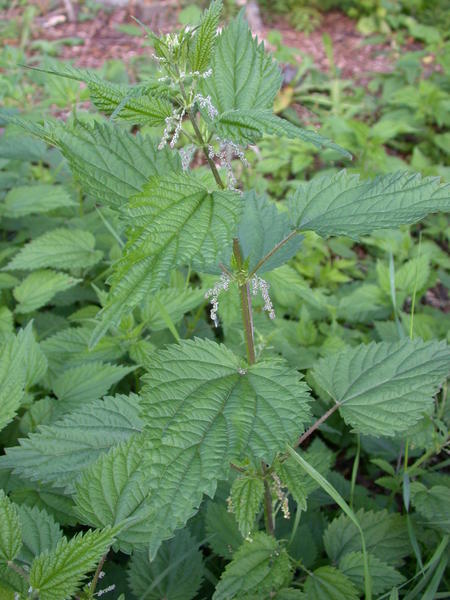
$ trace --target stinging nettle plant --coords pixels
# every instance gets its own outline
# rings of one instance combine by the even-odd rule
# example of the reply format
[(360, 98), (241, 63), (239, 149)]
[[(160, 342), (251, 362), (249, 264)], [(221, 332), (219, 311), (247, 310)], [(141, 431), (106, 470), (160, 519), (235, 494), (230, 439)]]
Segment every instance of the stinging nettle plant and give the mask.
[[(211, 284), (207, 292), (211, 330), (202, 338), (180, 340), (148, 355), (139, 396), (108, 398), (73, 413), (7, 451), (1, 465), (26, 478), (60, 488), (73, 500), (78, 521), (94, 529), (68, 541), (52, 518), (15, 505), (4, 495), (0, 497), (1, 522), (0, 557), (10, 571), (25, 582), (17, 597), (61, 600), (77, 593), (79, 598), (93, 598), (109, 546), (131, 555), (130, 585), (137, 598), (158, 598), (152, 564), (163, 572), (173, 551), (175, 563), (169, 598), (194, 598), (200, 583), (201, 557), (185, 527), (207, 496), (214, 498), (220, 482), (230, 482), (229, 510), (237, 524), (238, 547), (223, 549), (223, 556), (231, 560), (216, 584), (214, 599), (243, 598), (325, 598), (330, 585), (341, 588), (343, 598), (359, 598), (359, 588), (369, 600), (378, 589), (376, 548), (367, 547), (362, 521), (370, 513), (356, 515), (310, 459), (313, 443), (306, 452), (301, 446), (337, 410), (354, 433), (385, 437), (406, 433), (429, 409), (448, 372), (450, 353), (445, 343), (406, 339), (353, 347), (319, 360), (312, 370), (310, 384), (329, 409), (318, 415), (316, 400), (296, 369), (255, 339), (255, 325), (276, 319), (267, 275), (301, 251), (302, 232), (312, 231), (323, 237), (348, 236), (356, 240), (372, 231), (415, 223), (431, 213), (450, 209), (449, 187), (406, 171), (363, 181), (343, 171), (302, 183), (279, 208), (265, 197), (240, 188), (238, 174), (246, 166), (245, 151), (265, 134), (299, 139), (349, 159), (348, 152), (316, 132), (296, 126), (272, 113), (273, 102), (281, 86), (280, 68), (251, 33), (242, 13), (218, 33), (222, 2), (213, 2), (197, 26), (159, 37), (148, 31), (159, 70), (157, 79), (126, 88), (69, 67), (52, 73), (86, 82), (93, 104), (111, 118), (90, 124), (75, 119), (66, 124), (17, 122), (62, 152), (83, 191), (111, 214), (127, 237), (120, 258), (115, 260), (89, 345), (95, 350), (107, 333), (120, 331), (130, 321), (138, 338), (143, 326), (134, 320), (142, 305), (164, 288), (174, 270), (181, 269), (188, 283), (197, 272)], [(320, 485), (344, 511), (340, 522), (357, 540), (345, 564), (340, 562), (331, 530), (326, 549), (335, 566), (320, 567), (300, 585), (292, 584), (296, 567), (286, 548), (286, 534), (277, 534), (277, 514), (283, 515), (294, 533), (310, 492)], [(68, 442), (65, 432), (75, 425), (87, 432), (107, 409), (114, 431), (105, 448), (72, 474), (44, 467), (45, 446)], [(27, 524), (45, 519), (52, 542), (43, 552), (24, 553)], [(19, 407), (22, 383), (10, 381), (3, 425), (9, 423)], [(7, 360), (2, 357), (3, 381), (22, 350), (26, 330), (11, 343)], [(130, 133), (128, 125), (163, 126), (162, 139)], [(361, 587), (344, 574), (354, 568), (361, 570)], [(84, 576), (97, 567), (94, 578), (79, 592)], [(17, 255), (7, 267), (20, 269), (25, 256)], [(230, 348), (219, 341), (230, 330)], [(209, 514), (210, 523), (225, 516)]]

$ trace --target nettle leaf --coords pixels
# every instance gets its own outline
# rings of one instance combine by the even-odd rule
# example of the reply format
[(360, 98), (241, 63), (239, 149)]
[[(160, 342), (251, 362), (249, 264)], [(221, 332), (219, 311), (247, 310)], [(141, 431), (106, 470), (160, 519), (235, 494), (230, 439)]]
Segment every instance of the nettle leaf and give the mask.
[(350, 579), (335, 568), (330, 566), (325, 566), (317, 569), (310, 575), (306, 578), (304, 589), (308, 600), (359, 600), (360, 595)]
[(130, 588), (137, 598), (144, 598), (148, 600), (159, 600), (163, 598), (167, 600), (190, 600), (195, 597), (203, 577), (203, 561), (202, 554), (199, 550), (197, 541), (191, 536), (187, 530), (179, 530), (172, 540), (163, 543), (155, 558), (151, 561), (148, 552), (141, 551), (135, 552), (129, 562), (128, 579)]
[(234, 555), (233, 559), (226, 567), (217, 586), (213, 596), (213, 600), (228, 600), (234, 598), (244, 598), (247, 594), (258, 593), (259, 597), (264, 597), (288, 584), (292, 575), (290, 568), (289, 557), (286, 551), (275, 538), (262, 532), (258, 532), (253, 535), (251, 540), (244, 542)]
[(433, 397), (449, 371), (450, 350), (445, 342), (424, 342), (419, 339), (411, 341), (408, 339), (393, 343), (384, 342), (358, 346), (330, 355), (317, 363), (312, 372), (314, 379), (340, 406), (340, 411), (345, 421), (361, 433), (377, 436), (391, 436), (408, 429), (417, 422), (433, 403)]
[(32, 322), (30, 322), (25, 329), (19, 331), (17, 335), (17, 341), (23, 348), (22, 365), (25, 371), (25, 388), (28, 389), (40, 381), (46, 375), (48, 364), (47, 359), (41, 348), (39, 343), (35, 339), (32, 327)]
[(221, 114), (213, 123), (215, 130), (222, 139), (229, 139), (240, 145), (253, 144), (265, 134), (294, 139), (299, 139), (318, 148), (331, 148), (351, 159), (352, 155), (341, 147), (313, 130), (301, 128), (284, 119), (277, 116), (270, 110), (250, 108), (252, 109), (241, 109), (229, 110)]
[(145, 322), (148, 328), (154, 331), (159, 331), (167, 328), (167, 321), (164, 315), (168, 315), (175, 324), (179, 322), (185, 314), (205, 302), (205, 290), (193, 288), (184, 288), (168, 287), (160, 290), (152, 294), (141, 310), (142, 318)]
[(258, 513), (264, 494), (264, 485), (261, 478), (247, 476), (238, 478), (233, 482), (231, 490), (231, 498), (234, 513), (241, 533), (245, 537), (251, 532), (254, 526), (256, 514)]
[[(398, 514), (389, 513), (385, 510), (376, 512), (360, 509), (355, 515), (363, 531), (368, 552), (388, 563), (397, 564), (401, 558), (409, 554), (411, 550), (409, 538), (404, 517)], [(346, 515), (343, 514), (331, 522), (324, 534), (324, 543), (327, 554), (333, 562), (337, 563), (348, 553), (361, 551), (361, 540), (360, 535), (355, 525)]]
[(442, 531), (448, 535), (450, 532), (450, 489), (442, 485), (437, 485), (428, 489), (422, 484), (418, 482), (411, 483), (411, 494), (412, 504), (421, 517), (425, 518), (425, 524), (431, 527)]
[(1, 209), (3, 216), (10, 218), (19, 218), (28, 215), (49, 212), (61, 208), (73, 207), (77, 205), (70, 197), (70, 196), (63, 186), (58, 185), (38, 184), (39, 185), (21, 186), (17, 187), (9, 191), (4, 200), (4, 203)]
[(20, 522), (22, 526), (22, 540), (23, 544), (18, 557), (24, 563), (31, 564), (34, 558), (45, 551), (53, 551), (63, 536), (63, 534), (58, 523), (45, 510), (41, 510), (37, 507), (32, 508), (26, 505), (22, 505), (17, 508)]
[(4, 269), (11, 270), (33, 270), (47, 267), (70, 270), (77, 268), (87, 269), (93, 266), (101, 260), (103, 253), (95, 248), (95, 238), (89, 231), (59, 228), (46, 233), (25, 245), (13, 258)]
[(213, 105), (218, 109), (219, 113), (234, 109), (268, 109), (272, 107), (276, 95), (281, 85), (281, 73), (275, 61), (264, 50), (264, 45), (254, 38), (242, 13), (230, 23), (219, 35), (211, 64), (212, 70), (212, 76), (202, 82), (203, 93), (211, 96)]
[(2, 489), (0, 489), (0, 560), (5, 562), (12, 561), (16, 558), (20, 551), (22, 544), (22, 532), (17, 507), (11, 502)]
[(83, 534), (79, 533), (69, 541), (65, 538), (61, 539), (53, 551), (40, 554), (32, 563), (30, 573), (30, 583), (34, 590), (38, 592), (40, 600), (60, 600), (71, 596), (77, 591), (88, 573), (94, 570), (102, 557), (107, 551), (114, 541), (114, 536), (111, 529), (107, 528), (102, 531), (89, 531)]
[(20, 405), (24, 392), (26, 381), (26, 370), (23, 363), (26, 355), (26, 348), (22, 338), (9, 335), (1, 345), (0, 364), (0, 430), (4, 428), (14, 417)]
[(218, 27), (222, 9), (222, 0), (214, 0), (210, 5), (208, 9), (204, 11), (199, 25), (194, 38), (194, 42), (190, 57), (191, 70), (194, 72), (203, 72), (208, 68), (215, 45)]
[(53, 271), (48, 269), (35, 271), (29, 275), (13, 290), (13, 294), (18, 303), (15, 309), (17, 313), (28, 313), (36, 310), (49, 303), (57, 293), (68, 290), (82, 281), (64, 273)]
[(209, 500), (207, 504), (205, 520), (205, 528), (208, 539), (208, 543), (215, 553), (227, 559), (231, 559), (234, 553), (241, 545), (243, 541), (243, 537), (239, 530), (234, 515), (228, 511), (224, 504), (220, 504), (216, 501)]
[(150, 509), (146, 501), (148, 494), (148, 488), (142, 468), (143, 444), (139, 436), (133, 436), (130, 440), (112, 448), (107, 454), (102, 454), (95, 463), (85, 470), (76, 484), (76, 497), (77, 513), (84, 522), (99, 528), (109, 525), (116, 525), (128, 518), (132, 523), (117, 534), (118, 545), (121, 550), (129, 554), (136, 545), (144, 545), (150, 534), (152, 526), (150, 515)]
[[(372, 585), (372, 590), (374, 594), (381, 594), (401, 584), (405, 581), (405, 577), (395, 569), (381, 560), (373, 554), (368, 554), (369, 569)], [(351, 580), (360, 592), (364, 592), (364, 560), (362, 552), (351, 552), (343, 556), (339, 562), (339, 570)]]
[(69, 494), (74, 491), (74, 482), (82, 471), (94, 463), (101, 453), (106, 452), (115, 445), (128, 439), (143, 428), (138, 413), (137, 397), (133, 395), (127, 396), (119, 395), (94, 402), (81, 410), (68, 415), (53, 425), (40, 427), (38, 432), (18, 441), (21, 445), (6, 449), (6, 455), (0, 458), (0, 468), (12, 469), (15, 474), (25, 478), (50, 484), (57, 488), (65, 488)]
[(402, 172), (380, 176), (372, 180), (361, 181), (358, 175), (350, 175), (343, 171), (335, 175), (317, 177), (310, 181), (299, 185), (289, 202), (289, 211), (293, 225), (301, 231), (312, 230), (323, 237), (345, 235), (355, 238), (378, 229), (392, 228), (417, 222), (430, 213), (450, 210), (450, 185), (440, 185), (440, 179), (436, 177), (423, 178), (417, 174)]
[(284, 450), (285, 444), (296, 439), (309, 417), (309, 397), (307, 385), (299, 381), (298, 373), (281, 360), (263, 361), (244, 369), (240, 359), (225, 347), (210, 341), (197, 339), (170, 346), (152, 358), (151, 372), (145, 376), (145, 386), (142, 393), (142, 408), (148, 447), (145, 456), (147, 473), (152, 491), (150, 500), (155, 512), (154, 528), (150, 545), (156, 550), (162, 540), (171, 536), (174, 529), (182, 526), (200, 504), (203, 494), (214, 495), (217, 481), (227, 477), (230, 461), (246, 455), (258, 462), (261, 458), (270, 464), (278, 451)]
[(72, 527), (77, 525), (78, 521), (74, 514), (73, 508), (74, 504), (70, 497), (64, 495), (64, 491), (60, 489), (52, 489), (47, 486), (28, 482), (23, 484), (24, 486), (12, 491), (11, 494), (11, 499), (22, 506), (26, 506), (30, 508), (37, 508), (42, 511), (46, 511), (50, 515), (62, 526), (67, 525)]
[(135, 370), (136, 366), (128, 367), (95, 361), (82, 365), (70, 368), (57, 377), (53, 384), (53, 390), (59, 401), (57, 405), (56, 410), (58, 414), (80, 409), (87, 404), (104, 396), (108, 391), (110, 387), (121, 380), (129, 373)]
[(101, 334), (108, 325), (117, 323), (123, 315), (131, 310), (152, 292), (157, 291), (165, 281), (173, 268), (194, 258), (201, 263), (209, 264), (214, 262), (224, 248), (230, 244), (242, 209), (242, 198), (234, 192), (210, 190), (193, 175), (174, 174), (151, 178), (141, 194), (136, 196), (130, 201), (127, 213), (133, 224), (140, 223), (132, 232), (122, 257), (115, 266), (108, 303), (103, 310), (103, 322), (96, 331)]

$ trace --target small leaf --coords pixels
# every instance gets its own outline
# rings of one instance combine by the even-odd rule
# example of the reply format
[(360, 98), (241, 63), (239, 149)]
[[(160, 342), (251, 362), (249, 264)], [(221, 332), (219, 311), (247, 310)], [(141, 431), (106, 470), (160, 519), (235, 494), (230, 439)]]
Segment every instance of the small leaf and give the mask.
[(24, 505), (18, 506), (18, 513), (22, 528), (22, 539), (23, 545), (19, 555), (19, 559), (27, 564), (31, 564), (34, 558), (45, 551), (53, 551), (56, 547), (63, 535), (59, 525), (45, 510), (40, 510), (36, 507), (31, 507)]
[(234, 553), (241, 545), (244, 539), (239, 531), (234, 515), (222, 504), (219, 504), (216, 500), (207, 502), (207, 506), (205, 520), (205, 527), (208, 538), (208, 543), (215, 553), (227, 559), (231, 559)]
[(23, 346), (23, 365), (25, 369), (25, 387), (30, 388), (41, 380), (46, 375), (48, 364), (46, 357), (37, 341), (35, 340), (32, 328), (32, 322), (30, 322), (24, 330), (19, 331), (17, 338), (18, 343)]
[(241, 533), (244, 537), (248, 536), (254, 527), (256, 514), (259, 510), (264, 494), (264, 486), (263, 481), (259, 478), (249, 476), (237, 478), (233, 483), (231, 490), (231, 495), (233, 510)]
[[(368, 554), (369, 570), (371, 577), (374, 594), (381, 594), (399, 585), (405, 581), (405, 577), (395, 569), (381, 560), (373, 554)], [(364, 591), (364, 565), (362, 552), (351, 552), (343, 556), (339, 562), (339, 570), (351, 580), (361, 593)]]
[(203, 72), (208, 68), (215, 45), (217, 30), (222, 10), (222, 0), (214, 0), (210, 5), (208, 9), (203, 14), (194, 38), (194, 43), (192, 53), (190, 58), (192, 72)]
[(36, 310), (49, 303), (57, 293), (67, 290), (82, 281), (66, 274), (49, 270), (41, 270), (33, 272), (24, 279), (13, 291), (14, 296), (19, 304), (16, 307), (16, 312), (21, 313), (28, 313)]
[(67, 191), (62, 186), (45, 184), (39, 184), (39, 185), (21, 186), (12, 189), (5, 197), (3, 208), (3, 216), (10, 218), (19, 218), (28, 215), (49, 212), (60, 208), (64, 208), (76, 206), (76, 202), (72, 201)]
[(2, 489), (0, 489), (0, 561), (13, 561), (19, 553), (22, 545), (22, 532), (17, 507), (11, 502)]
[(428, 489), (422, 484), (418, 482), (411, 483), (411, 496), (413, 505), (421, 517), (425, 517), (425, 523), (434, 529), (438, 529), (447, 534), (450, 534), (450, 489), (442, 485), (436, 485)]
[(305, 593), (308, 600), (359, 600), (360, 595), (351, 581), (342, 573), (335, 568), (330, 566), (325, 566), (317, 569), (307, 577), (304, 588)]
[(24, 393), (24, 389), (26, 381), (26, 370), (24, 366), (24, 362), (26, 354), (26, 350), (25, 346), (18, 337), (10, 335), (1, 343), (0, 366), (0, 430), (4, 428), (13, 418), (20, 405)]

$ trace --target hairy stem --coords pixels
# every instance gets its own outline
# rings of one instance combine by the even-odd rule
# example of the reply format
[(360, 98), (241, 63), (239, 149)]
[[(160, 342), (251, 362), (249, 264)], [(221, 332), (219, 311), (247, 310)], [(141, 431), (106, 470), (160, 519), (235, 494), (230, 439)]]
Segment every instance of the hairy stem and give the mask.
[(296, 235), (299, 233), (297, 230), (293, 230), (291, 233), (278, 243), (275, 246), (272, 250), (271, 250), (262, 258), (260, 260), (254, 268), (249, 275), (249, 279), (257, 272), (260, 267), (264, 264), (283, 246), (288, 242)]
[[(243, 283), (238, 283), (241, 304), (242, 316), (248, 363), (252, 366), (256, 361), (254, 343), (253, 318), (252, 311), (252, 303), (248, 280)], [(238, 238), (234, 238), (233, 243), (233, 252), (238, 270), (242, 270), (243, 261)]]
[(28, 582), (29, 582), (29, 576), (27, 572), (19, 566), (12, 561), (8, 561), (6, 565), (18, 574)]
[(340, 407), (340, 403), (336, 403), (317, 420), (307, 431), (303, 433), (294, 445), (294, 448), (299, 446), (323, 423)]
[[(269, 483), (266, 476), (264, 479), (264, 514), (265, 526), (267, 534), (273, 536), (275, 535), (274, 518), (273, 513), (272, 494)], [(264, 463), (262, 463), (262, 469), (264, 474), (267, 474), (267, 469)]]
[(89, 591), (91, 597), (94, 598), (95, 594), (96, 587), (98, 583), (102, 569), (107, 557), (108, 554), (108, 550), (102, 557), (98, 565), (93, 578), (90, 586)]

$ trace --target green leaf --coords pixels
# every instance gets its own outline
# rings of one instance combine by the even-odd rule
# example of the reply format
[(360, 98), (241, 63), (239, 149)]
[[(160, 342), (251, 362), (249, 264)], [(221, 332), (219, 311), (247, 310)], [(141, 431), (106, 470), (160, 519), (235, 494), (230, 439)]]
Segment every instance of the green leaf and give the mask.
[(237, 478), (233, 483), (231, 490), (231, 497), (233, 509), (241, 534), (246, 538), (254, 528), (256, 514), (258, 513), (264, 494), (264, 485), (262, 479), (250, 476)]
[(448, 373), (449, 367), (450, 350), (444, 342), (424, 342), (419, 339), (411, 341), (407, 339), (396, 343), (383, 342), (359, 346), (328, 356), (315, 365), (313, 372), (314, 379), (340, 406), (340, 411), (345, 421), (361, 433), (372, 435), (392, 436), (399, 432), (407, 430), (419, 420), (433, 402), (433, 396)]
[(335, 568), (330, 566), (325, 566), (317, 569), (307, 577), (304, 588), (305, 593), (308, 600), (359, 600), (360, 595), (351, 581), (342, 573)]
[(255, 461), (264, 460), (270, 465), (278, 451), (283, 450), (287, 440), (295, 440), (309, 417), (309, 396), (307, 386), (299, 381), (298, 373), (281, 360), (265, 361), (243, 368), (241, 360), (225, 347), (206, 340), (197, 339), (170, 346), (153, 357), (150, 373), (144, 377), (145, 385), (142, 392), (142, 410), (148, 444), (145, 467), (152, 490), (151, 502), (156, 512), (151, 544), (156, 549), (161, 541), (170, 536), (174, 529), (181, 527), (201, 502), (203, 493), (213, 496), (217, 481), (227, 477), (230, 460), (248, 456)]
[(301, 231), (312, 230), (324, 237), (346, 235), (355, 238), (378, 229), (393, 228), (403, 224), (415, 223), (430, 213), (450, 210), (450, 185), (439, 185), (439, 178), (422, 178), (417, 174), (401, 172), (381, 176), (371, 180), (360, 181), (358, 175), (350, 175), (343, 171), (335, 175), (315, 177), (312, 181), (299, 184), (289, 203), (289, 212), (294, 226)]
[[(400, 514), (389, 513), (385, 510), (374, 512), (361, 509), (356, 514), (366, 540), (367, 551), (389, 564), (397, 564), (401, 558), (409, 554), (411, 550), (405, 519)], [(337, 563), (348, 553), (361, 551), (361, 544), (359, 532), (353, 522), (346, 515), (342, 515), (331, 522), (324, 534), (324, 544), (328, 555), (333, 562)]]
[(173, 323), (178, 323), (183, 317), (188, 312), (205, 302), (205, 290), (194, 288), (182, 288), (168, 287), (160, 290), (151, 295), (141, 312), (142, 318), (150, 330), (157, 331), (167, 329), (168, 326), (163, 314), (162, 308), (169, 316)]
[(5, 198), (2, 210), (4, 216), (10, 218), (18, 218), (32, 214), (45, 213), (56, 209), (76, 206), (76, 202), (72, 201), (67, 191), (61, 185), (39, 184), (38, 185), (22, 186), (17, 187), (8, 192)]
[(8, 448), (5, 456), (0, 457), (0, 467), (10, 469), (19, 476), (66, 489), (70, 494), (74, 489), (73, 483), (82, 471), (96, 460), (102, 452), (106, 452), (113, 446), (126, 440), (141, 430), (142, 425), (138, 415), (137, 397), (119, 395), (94, 402), (81, 411), (70, 414), (51, 426), (41, 426), (38, 433), (32, 434), (27, 438), (19, 440), (20, 446)]
[(19, 519), (22, 526), (22, 540), (23, 544), (19, 556), (19, 560), (28, 564), (31, 564), (34, 558), (45, 551), (53, 551), (56, 547), (63, 535), (59, 525), (45, 510), (40, 510), (36, 507), (31, 508), (25, 505), (18, 506), (18, 510)]
[(193, 72), (203, 72), (208, 68), (215, 45), (216, 39), (216, 35), (222, 10), (222, 0), (214, 0), (210, 5), (208, 9), (203, 14), (197, 30), (195, 34), (193, 47), (190, 58), (191, 68)]
[(135, 552), (130, 560), (128, 572), (129, 587), (136, 596), (142, 600), (159, 600), (163, 598), (167, 600), (190, 600), (195, 597), (202, 580), (203, 572), (203, 563), (202, 554), (198, 548), (198, 543), (191, 536), (187, 530), (179, 530), (173, 539), (164, 543), (159, 550), (155, 559), (151, 561), (148, 552)]
[(67, 369), (55, 379), (53, 386), (53, 390), (59, 401), (57, 407), (57, 414), (61, 414), (67, 412), (80, 409), (87, 404), (104, 396), (108, 391), (111, 386), (118, 382), (129, 373), (133, 371), (136, 367), (127, 367), (119, 365), (115, 365), (96, 361)]
[(9, 335), (1, 345), (0, 364), (0, 430), (4, 428), (14, 417), (23, 397), (26, 380), (26, 370), (23, 363), (26, 355), (26, 349), (20, 338)]
[[(373, 554), (368, 555), (369, 568), (374, 594), (381, 594), (386, 591), (391, 590), (394, 586), (398, 586), (405, 581), (405, 577), (391, 566), (381, 560)], [(362, 552), (352, 552), (344, 555), (339, 562), (339, 570), (354, 583), (360, 592), (364, 592), (364, 561)]]
[(243, 541), (243, 537), (239, 531), (234, 515), (222, 504), (209, 500), (207, 504), (205, 520), (205, 527), (208, 538), (208, 543), (215, 553), (227, 559), (231, 559), (234, 553), (241, 545)]
[(231, 563), (228, 564), (222, 575), (213, 597), (214, 600), (228, 600), (234, 598), (245, 598), (247, 594), (257, 593), (262, 599), (290, 582), (291, 574), (288, 554), (285, 549), (281, 548), (279, 542), (274, 538), (262, 532), (257, 532), (250, 541), (245, 541), (235, 554)]
[(5, 562), (12, 561), (16, 558), (20, 551), (22, 544), (22, 532), (17, 507), (11, 502), (2, 489), (0, 489), (0, 560)]
[(213, 105), (222, 113), (228, 110), (237, 109), (265, 109), (272, 108), (273, 102), (281, 84), (281, 74), (277, 65), (270, 55), (265, 53), (264, 45), (254, 38), (242, 13), (223, 30), (218, 39), (211, 64), (212, 76), (202, 82), (203, 93), (211, 96)]
[(229, 139), (241, 145), (253, 144), (265, 134), (294, 139), (299, 139), (318, 148), (331, 148), (350, 158), (351, 154), (330, 140), (311, 130), (301, 128), (284, 119), (279, 117), (269, 110), (249, 108), (251, 109), (241, 109), (229, 110), (221, 114), (214, 122), (214, 127), (222, 139)]
[(49, 270), (40, 270), (33, 272), (24, 279), (13, 291), (14, 296), (18, 303), (15, 310), (19, 313), (28, 313), (36, 310), (49, 303), (56, 294), (69, 289), (82, 281), (66, 274)]
[(194, 258), (200, 263), (214, 263), (220, 252), (230, 244), (241, 212), (242, 201), (238, 193), (226, 191), (211, 191), (193, 175), (173, 174), (165, 176), (151, 178), (141, 194), (131, 199), (127, 213), (133, 224), (140, 224), (133, 230), (121, 259), (116, 264), (107, 305), (103, 310), (103, 320), (94, 334), (95, 341), (110, 324), (117, 324), (121, 317), (130, 311), (151, 293), (157, 291), (165, 281), (173, 268)]
[(436, 485), (428, 489), (422, 484), (418, 482), (411, 483), (411, 494), (412, 504), (421, 517), (425, 518), (425, 524), (433, 528), (448, 534), (450, 533), (450, 489), (442, 485)]
[(132, 436), (128, 441), (113, 447), (107, 454), (102, 454), (88, 469), (84, 470), (81, 476), (76, 483), (76, 511), (83, 522), (99, 528), (109, 525), (116, 525), (127, 519), (132, 520), (131, 525), (122, 529), (116, 536), (121, 550), (130, 554), (135, 546), (144, 545), (150, 534), (152, 525), (149, 508), (146, 502), (148, 494), (148, 487), (145, 480), (145, 473), (142, 469), (143, 444), (139, 437)]
[(44, 552), (33, 561), (30, 573), (30, 583), (34, 590), (38, 592), (40, 600), (60, 600), (71, 596), (77, 591), (88, 573), (94, 570), (100, 560), (110, 547), (114, 540), (111, 529), (107, 528), (102, 531), (89, 531), (83, 534), (79, 533), (69, 541), (63, 537), (52, 552)]
[(47, 359), (38, 342), (35, 340), (32, 328), (32, 322), (30, 322), (25, 329), (19, 331), (17, 335), (17, 341), (23, 348), (22, 364), (25, 370), (25, 388), (28, 389), (40, 381), (46, 375), (48, 364)]
[(77, 268), (88, 269), (100, 261), (103, 253), (95, 249), (95, 237), (87, 231), (60, 228), (48, 232), (25, 245), (4, 269), (11, 270), (33, 270), (48, 267), (58, 269), (65, 269), (69, 270)]

